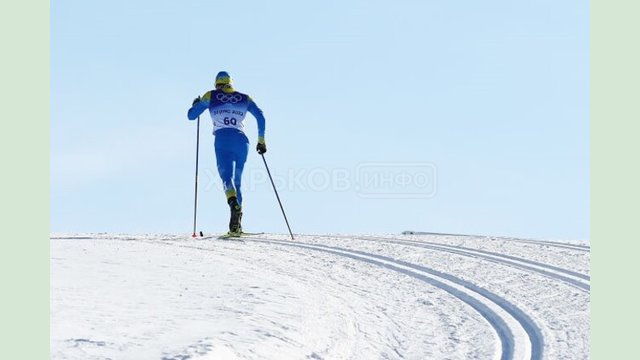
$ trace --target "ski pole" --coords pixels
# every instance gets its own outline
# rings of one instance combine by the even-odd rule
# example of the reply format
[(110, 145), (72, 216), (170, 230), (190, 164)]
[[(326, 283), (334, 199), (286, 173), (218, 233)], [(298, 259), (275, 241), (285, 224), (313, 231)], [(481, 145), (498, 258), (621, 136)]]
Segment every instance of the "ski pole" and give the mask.
[(288, 221), (284, 210), (272, 177), (267, 164), (264, 154), (261, 154), (264, 164), (271, 182), (280, 207), (282, 212), (292, 240), (295, 240), (293, 235)]
[(199, 152), (199, 142), (200, 122), (200, 118), (198, 115), (197, 122), (197, 130), (196, 153), (195, 176), (195, 184), (194, 205), (193, 228), (193, 232), (192, 237), (197, 237), (196, 232), (197, 207), (198, 180), (198, 174)]

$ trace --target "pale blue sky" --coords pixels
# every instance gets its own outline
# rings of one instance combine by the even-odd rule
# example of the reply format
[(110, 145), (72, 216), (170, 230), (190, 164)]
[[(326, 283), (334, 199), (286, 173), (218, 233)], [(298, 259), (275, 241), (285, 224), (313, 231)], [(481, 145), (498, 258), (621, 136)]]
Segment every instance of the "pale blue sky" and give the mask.
[[(356, 233), (414, 230), (559, 239), (589, 239), (588, 56), (588, 1), (518, 1), (455, 2), (447, 1), (304, 1), (138, 1), (53, 1), (51, 5), (51, 231), (61, 232), (191, 232), (196, 124), (185, 119), (192, 99), (210, 89), (217, 71), (230, 71), (238, 90), (252, 95), (267, 118), (267, 160), (281, 188), (280, 193), (294, 232), (315, 233), (337, 232)], [(245, 121), (252, 145), (244, 179), (245, 195), (244, 228), (250, 231), (287, 232), (259, 156), (254, 152), (256, 121), (249, 115)], [(201, 159), (199, 231), (225, 232), (229, 215), (214, 167), (210, 118), (206, 112), (201, 118)], [(363, 189), (362, 174), (427, 175), (428, 186), (388, 184)]]

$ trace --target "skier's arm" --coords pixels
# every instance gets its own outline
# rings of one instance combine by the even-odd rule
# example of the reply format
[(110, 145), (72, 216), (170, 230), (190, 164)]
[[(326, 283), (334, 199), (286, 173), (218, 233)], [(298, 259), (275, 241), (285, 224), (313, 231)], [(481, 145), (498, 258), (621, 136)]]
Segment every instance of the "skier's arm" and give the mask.
[(248, 111), (255, 117), (257, 121), (258, 131), (259, 142), (265, 143), (264, 142), (265, 130), (266, 122), (262, 111), (253, 100), (254, 99), (249, 98), (249, 102)]
[(188, 111), (188, 120), (194, 120), (208, 108), (210, 103), (211, 91), (206, 92), (199, 101), (194, 101), (193, 105)]

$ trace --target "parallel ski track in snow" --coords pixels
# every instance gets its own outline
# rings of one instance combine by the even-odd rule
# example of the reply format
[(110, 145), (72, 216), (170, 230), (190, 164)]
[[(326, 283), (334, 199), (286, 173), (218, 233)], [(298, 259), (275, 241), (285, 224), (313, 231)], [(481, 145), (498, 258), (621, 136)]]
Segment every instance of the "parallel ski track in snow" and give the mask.
[[(542, 332), (529, 315), (503, 298), (481, 287), (450, 274), (445, 273), (423, 266), (381, 255), (355, 250), (331, 246), (273, 239), (262, 237), (249, 236), (242, 238), (248, 241), (288, 246), (323, 252), (365, 262), (392, 270), (425, 282), (441, 289), (447, 292), (470, 306), (486, 319), (496, 332), (501, 343), (501, 360), (520, 358), (528, 358), (534, 360), (542, 359), (544, 343)], [(527, 339), (523, 341), (523, 337)]]
[(562, 248), (579, 251), (588, 252), (590, 251), (590, 246), (586, 245), (576, 244), (564, 243), (553, 241), (536, 240), (524, 239), (518, 239), (506, 237), (490, 237), (477, 235), (465, 234), (440, 233), (432, 232), (426, 232), (406, 231), (402, 234), (409, 235), (427, 235), (450, 236), (472, 237), (483, 238), (489, 238), (502, 239), (514, 242), (528, 243), (553, 247)]
[(590, 292), (590, 276), (588, 275), (555, 266), (509, 255), (477, 249), (468, 248), (460, 246), (450, 245), (431, 242), (391, 238), (367, 236), (320, 235), (313, 235), (311, 236), (326, 238), (343, 238), (391, 243), (447, 252), (469, 257), (473, 257), (482, 259), (486, 261), (513, 267), (540, 274), (547, 277), (560, 281), (584, 291)]
[[(363, 251), (319, 244), (314, 244), (295, 241), (273, 239), (262, 236), (246, 236), (242, 240), (254, 242), (286, 246), (327, 253), (360, 261), (385, 268), (406, 275), (434, 286), (452, 295), (468, 305), (479, 313), (490, 325), (496, 333), (500, 342), (501, 350), (499, 356), (500, 360), (515, 359), (524, 359), (539, 360), (543, 358), (544, 340), (541, 330), (527, 313), (500, 296), (484, 288), (450, 274), (441, 272), (430, 268), (390, 257)], [(150, 239), (143, 239), (126, 236), (113, 238), (109, 240), (133, 240), (149, 242)], [(176, 243), (164, 243), (168, 245), (208, 250), (200, 246), (193, 246)], [(72, 237), (60, 236), (51, 239), (91, 239), (91, 237)], [(179, 240), (175, 237), (161, 238), (161, 240)]]
[(535, 240), (513, 239), (509, 239), (507, 240), (516, 242), (529, 243), (539, 245), (554, 247), (562, 248), (579, 251), (588, 252), (590, 251), (590, 246), (577, 244), (561, 243), (549, 241)]

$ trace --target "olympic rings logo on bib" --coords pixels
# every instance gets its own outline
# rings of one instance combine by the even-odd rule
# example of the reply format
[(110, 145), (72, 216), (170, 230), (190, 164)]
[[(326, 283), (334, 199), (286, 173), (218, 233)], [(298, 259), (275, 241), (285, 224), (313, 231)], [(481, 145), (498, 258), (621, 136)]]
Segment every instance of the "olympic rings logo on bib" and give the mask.
[(231, 94), (219, 93), (216, 95), (216, 99), (224, 103), (225, 103), (229, 102), (234, 104), (239, 102), (242, 101), (242, 96), (239, 94)]

